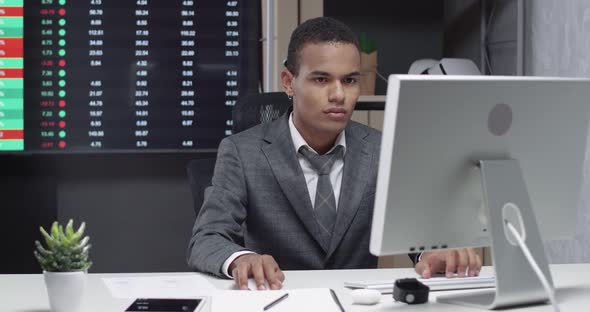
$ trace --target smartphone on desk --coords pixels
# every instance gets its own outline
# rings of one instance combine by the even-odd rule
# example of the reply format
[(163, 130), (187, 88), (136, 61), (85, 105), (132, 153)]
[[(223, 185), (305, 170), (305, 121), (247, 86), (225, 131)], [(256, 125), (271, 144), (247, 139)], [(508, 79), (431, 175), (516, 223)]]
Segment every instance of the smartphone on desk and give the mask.
[(137, 298), (124, 312), (198, 312), (202, 310), (205, 303), (206, 298), (182, 299), (169, 299), (147, 298)]

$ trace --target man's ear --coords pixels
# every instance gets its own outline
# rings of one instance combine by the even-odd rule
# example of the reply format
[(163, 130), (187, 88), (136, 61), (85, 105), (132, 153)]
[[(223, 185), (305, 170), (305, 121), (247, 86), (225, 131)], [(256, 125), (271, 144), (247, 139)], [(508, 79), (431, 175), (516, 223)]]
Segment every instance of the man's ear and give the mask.
[(294, 93), (293, 90), (292, 85), (294, 77), (290, 71), (288, 69), (284, 68), (281, 72), (281, 79), (283, 87), (287, 95), (288, 96), (292, 97)]

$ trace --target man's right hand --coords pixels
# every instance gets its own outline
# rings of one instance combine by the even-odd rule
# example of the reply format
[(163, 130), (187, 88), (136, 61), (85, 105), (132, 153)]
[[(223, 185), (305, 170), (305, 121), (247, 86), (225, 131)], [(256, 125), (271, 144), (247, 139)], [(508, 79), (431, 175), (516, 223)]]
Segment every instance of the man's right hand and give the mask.
[(244, 290), (248, 290), (248, 278), (253, 277), (259, 290), (265, 290), (265, 280), (268, 281), (268, 284), (272, 290), (276, 290), (281, 289), (285, 276), (272, 256), (255, 254), (251, 253), (240, 256), (237, 258), (230, 264), (229, 269), (238, 289)]

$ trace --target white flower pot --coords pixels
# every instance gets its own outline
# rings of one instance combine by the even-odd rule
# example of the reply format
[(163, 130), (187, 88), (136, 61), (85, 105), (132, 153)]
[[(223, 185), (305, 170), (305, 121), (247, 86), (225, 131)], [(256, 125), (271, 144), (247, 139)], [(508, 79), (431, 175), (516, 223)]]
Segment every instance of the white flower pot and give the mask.
[(66, 272), (50, 272), (44, 271), (44, 277), (49, 299), (51, 311), (54, 312), (78, 312), (82, 299), (86, 285), (87, 277), (87, 273), (84, 271)]

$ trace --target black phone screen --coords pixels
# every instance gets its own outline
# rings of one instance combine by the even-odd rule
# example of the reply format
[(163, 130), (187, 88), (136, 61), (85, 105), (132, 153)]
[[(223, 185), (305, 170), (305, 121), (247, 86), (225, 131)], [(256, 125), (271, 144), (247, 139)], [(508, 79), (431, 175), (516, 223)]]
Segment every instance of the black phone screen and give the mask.
[(145, 312), (143, 311), (152, 312), (190, 312), (194, 311), (198, 307), (202, 300), (203, 299), (162, 299), (142, 298), (138, 298), (124, 311), (129, 312)]

